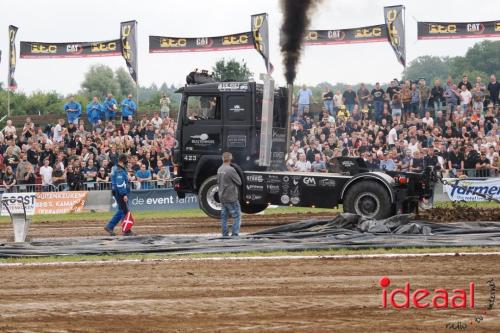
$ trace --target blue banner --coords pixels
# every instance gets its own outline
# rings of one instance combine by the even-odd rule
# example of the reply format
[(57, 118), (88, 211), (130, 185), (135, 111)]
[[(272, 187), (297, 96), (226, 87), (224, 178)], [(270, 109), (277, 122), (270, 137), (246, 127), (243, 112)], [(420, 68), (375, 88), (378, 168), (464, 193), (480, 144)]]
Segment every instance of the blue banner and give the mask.
[[(178, 197), (176, 192), (172, 189), (156, 189), (152, 190), (135, 190), (130, 193), (128, 197), (128, 205), (132, 212), (137, 211), (166, 210), (197, 208), (199, 208), (197, 198), (194, 194), (187, 194), (185, 198), (182, 199)], [(116, 209), (116, 204), (114, 201), (112, 205), (112, 210)]]

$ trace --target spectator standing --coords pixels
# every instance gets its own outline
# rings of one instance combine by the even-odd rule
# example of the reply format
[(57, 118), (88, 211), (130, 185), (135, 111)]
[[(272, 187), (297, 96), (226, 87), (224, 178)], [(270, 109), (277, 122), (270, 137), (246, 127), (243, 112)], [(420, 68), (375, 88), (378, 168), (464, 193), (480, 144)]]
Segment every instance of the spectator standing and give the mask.
[(57, 144), (64, 141), (64, 137), (66, 133), (66, 129), (64, 127), (64, 119), (60, 119), (59, 118), (58, 123), (54, 128), (53, 133), (53, 139), (56, 144)]
[(5, 140), (12, 140), (17, 138), (16, 132), (18, 132), (10, 119), (6, 121), (6, 125), (2, 132)]
[(242, 184), (241, 179), (235, 169), (230, 165), (232, 158), (232, 153), (226, 152), (222, 155), (223, 165), (217, 170), (217, 181), (219, 194), (219, 198), (221, 203), (221, 226), (222, 236), (225, 237), (229, 236), (227, 226), (228, 215), (231, 215), (233, 219), (232, 230), (232, 237), (236, 237), (239, 235), (241, 220), (241, 209), (239, 201), (239, 188)]
[(118, 107), (116, 99), (115, 99), (111, 93), (108, 93), (108, 94), (103, 104), (103, 108), (105, 113), (105, 120), (108, 121), (114, 121), (116, 110), (117, 112)]
[(380, 84), (381, 83), (377, 82), (374, 89), (371, 91), (371, 95), (373, 99), (374, 108), (375, 114), (375, 119), (378, 123), (380, 121), (383, 109), (384, 101), (384, 90), (380, 88)]
[(122, 121), (128, 121), (129, 117), (133, 117), (136, 113), (137, 109), (137, 105), (136, 104), (132, 99), (132, 94), (129, 94), (127, 98), (123, 100), (121, 104), (122, 112)]
[(398, 81), (395, 79), (393, 80), (392, 80), (389, 87), (387, 88), (386, 93), (386, 94), (388, 101), (392, 101), (395, 95), (400, 93), (400, 89), (398, 85)]
[(72, 123), (73, 124), (78, 125), (81, 115), (82, 108), (80, 103), (76, 101), (75, 100), (74, 95), (70, 95), (70, 101), (64, 105), (64, 109), (67, 115), (68, 123)]
[(414, 82), (411, 87), (411, 97), (410, 108), (410, 112), (416, 115), (420, 114), (419, 113), (421, 99), (420, 95), (420, 91), (417, 88), (417, 86)]
[(17, 177), (17, 183), (20, 185), (29, 185), (27, 186), (26, 187), (26, 191), (31, 192), (35, 191), (35, 186), (36, 176), (34, 172), (33, 166), (30, 164), (26, 170), (23, 174), (22, 173), (18, 179)]
[(476, 163), (476, 176), (479, 177), (490, 177), (491, 163), (491, 161), (487, 158), (485, 153), (480, 153), (480, 157)]
[(425, 79), (420, 79), (419, 82), (420, 102), (419, 114), (422, 118), (427, 110), (430, 97), (430, 91), (429, 87), (426, 86), (426, 82)]
[(342, 104), (343, 105), (342, 99), (342, 95), (340, 90), (336, 90), (336, 92), (333, 98), (334, 113), (334, 117)]
[(328, 111), (330, 115), (335, 116), (333, 108), (333, 93), (330, 88), (331, 87), (326, 87), (322, 97), (323, 99), (324, 106)]
[(109, 180), (109, 175), (105, 168), (101, 166), (99, 169), (99, 173), (98, 171), (96, 178), (96, 181), (98, 185), (98, 189), (100, 190), (109, 189), (108, 185), (107, 187)]
[(314, 160), (311, 165), (311, 171), (316, 172), (327, 172), (326, 164), (325, 164), (324, 160), (322, 160), (321, 154), (318, 154), (318, 153), (314, 155)]
[(171, 102), (170, 98), (164, 93), (161, 98), (160, 101), (160, 113), (162, 118), (164, 119), (169, 117), (170, 106)]
[(346, 91), (344, 91), (343, 96), (343, 102), (349, 112), (352, 112), (354, 108), (354, 106), (357, 102), (357, 96), (355, 92), (353, 91), (352, 86), (353, 85), (348, 85)]
[(311, 164), (307, 159), (306, 161), (306, 156), (304, 153), (300, 153), (299, 155), (299, 159), (295, 164), (293, 171), (306, 172), (310, 172), (311, 170)]
[(54, 169), (52, 173), (52, 182), (55, 187), (59, 189), (59, 185), (65, 183), (66, 181), (66, 175), (64, 169), (63, 170), (60, 163), (56, 163)]
[(464, 85), (468, 91), (472, 90), (472, 84), (469, 82), (468, 77), (467, 75), (464, 75), (462, 80), (457, 86), (458, 89), (461, 91)]
[(489, 90), (490, 98), (490, 103), (494, 105), (494, 106), (500, 104), (499, 99), (500, 101), (500, 84), (497, 80), (495, 75), (493, 73), (490, 77), (490, 81), (487, 87), (488, 92)]
[(26, 143), (31, 138), (35, 135), (35, 126), (30, 117), (28, 117), (27, 116), (26, 121), (23, 127), (22, 136), (22, 142)]
[(27, 160), (27, 154), (23, 152), (21, 152), (19, 157), (20, 161), (17, 166), (16, 173), (16, 179), (18, 180), (22, 179), (22, 178), (30, 167), (31, 167), (31, 163)]
[(43, 165), (40, 169), (39, 171), (40, 175), (42, 178), (42, 191), (44, 192), (48, 192), (52, 190), (53, 182), (52, 177), (53, 169), (50, 165), (50, 162), (48, 158), (43, 159)]
[(380, 169), (390, 171), (395, 171), (397, 167), (397, 166), (394, 160), (390, 157), (388, 151), (384, 152), (382, 156), (383, 156), (382, 160), (380, 162)]
[(483, 90), (480, 83), (476, 83), (476, 84), (472, 91), (471, 90), (472, 98), (472, 107), (473, 111), (478, 111), (481, 113), (483, 112), (485, 96), (484, 89)]
[(462, 84), (461, 87), (460, 97), (461, 101), (461, 115), (464, 116), (468, 113), (467, 112), (472, 100), (472, 96), (471, 92), (467, 89), (467, 85), (466, 84)]
[(304, 84), (303, 84), (297, 95), (298, 112), (298, 116), (303, 116), (306, 108), (309, 108), (310, 104), (312, 101), (312, 91)]
[(392, 98), (391, 103), (392, 115), (393, 121), (398, 122), (398, 123), (401, 121), (403, 104), (399, 93), (395, 93)]
[(437, 113), (442, 110), (444, 94), (444, 90), (441, 86), (441, 82), (438, 78), (437, 80), (435, 80), (433, 88), (431, 90), (431, 98), (433, 102), (434, 118), (438, 117), (437, 116)]
[(357, 98), (361, 109), (364, 109), (368, 107), (369, 98), (370, 96), (370, 92), (366, 87), (364, 83), (362, 83), (361, 82), (360, 87), (357, 92)]
[(94, 160), (90, 159), (87, 164), (87, 165), (82, 171), (84, 177), (86, 182), (89, 183), (87, 186), (93, 188), (96, 181), (97, 175), (97, 168), (94, 164)]
[(157, 184), (157, 187), (164, 187), (170, 183), (171, 179), (170, 171), (169, 170), (165, 165), (159, 163), (163, 163), (160, 161), (158, 162), (159, 166), (159, 170), (156, 175)]
[(92, 102), (88, 104), (87, 104), (86, 108), (88, 120), (92, 126), (93, 130), (97, 127), (99, 119), (100, 120), (101, 120), (103, 111), (103, 106), (100, 104), (97, 96), (94, 96)]

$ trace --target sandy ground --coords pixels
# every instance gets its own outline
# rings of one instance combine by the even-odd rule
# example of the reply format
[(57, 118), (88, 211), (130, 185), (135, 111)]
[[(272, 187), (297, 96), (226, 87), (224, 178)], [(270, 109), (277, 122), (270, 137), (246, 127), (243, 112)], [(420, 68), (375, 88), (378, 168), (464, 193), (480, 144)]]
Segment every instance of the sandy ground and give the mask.
[[(498, 285), (500, 278), (499, 256), (437, 258), (431, 257), (404, 259), (386, 258), (382, 259), (310, 260), (174, 261), (115, 265), (97, 264), (82, 266), (46, 267), (0, 267), (0, 332), (357, 332), (500, 332), (500, 311), (497, 304), (492, 310), (486, 310), (490, 293), (486, 281), (492, 277)], [(470, 280), (476, 283), (476, 309), (454, 310), (414, 309), (397, 310), (381, 308), (381, 289), (377, 282), (382, 275), (392, 279), (391, 287), (402, 287), (406, 281), (410, 281), (412, 290), (422, 287), (432, 290), (441, 287), (449, 290), (467, 287)], [(446, 329), (446, 324), (460, 321), (468, 326), (465, 330)], [(479, 313), (483, 319), (478, 323), (474, 321)]]
[[(197, 218), (150, 218), (138, 220), (134, 229), (139, 235), (164, 234), (194, 234), (219, 233), (220, 221), (206, 217), (199, 217)], [(29, 234), (32, 238), (63, 237), (98, 236), (106, 235), (103, 228), (107, 221), (98, 222), (94, 221), (69, 220), (62, 222), (36, 222), (31, 225)], [(273, 215), (244, 215), (242, 222), (241, 232), (246, 233), (252, 232), (280, 225), (315, 217), (334, 217), (336, 214), (315, 213), (317, 214), (289, 214), (285, 215), (281, 214)], [(0, 242), (7, 239), (13, 235), (12, 227), (10, 223), (0, 223)]]

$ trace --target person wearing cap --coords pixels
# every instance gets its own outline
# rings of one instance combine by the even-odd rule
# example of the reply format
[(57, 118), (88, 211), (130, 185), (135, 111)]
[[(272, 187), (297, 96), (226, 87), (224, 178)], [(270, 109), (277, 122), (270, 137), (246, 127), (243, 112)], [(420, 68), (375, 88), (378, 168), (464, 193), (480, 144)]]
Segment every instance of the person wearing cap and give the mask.
[[(117, 211), (104, 228), (104, 229), (109, 235), (114, 236), (114, 228), (120, 221), (124, 219), (129, 210), (128, 207), (128, 195), (130, 191), (130, 182), (128, 177), (127, 168), (128, 158), (126, 154), (120, 154), (117, 165), (113, 167), (111, 179), (112, 193), (117, 205)], [(131, 236), (135, 234), (130, 230), (122, 235), (126, 236)]]

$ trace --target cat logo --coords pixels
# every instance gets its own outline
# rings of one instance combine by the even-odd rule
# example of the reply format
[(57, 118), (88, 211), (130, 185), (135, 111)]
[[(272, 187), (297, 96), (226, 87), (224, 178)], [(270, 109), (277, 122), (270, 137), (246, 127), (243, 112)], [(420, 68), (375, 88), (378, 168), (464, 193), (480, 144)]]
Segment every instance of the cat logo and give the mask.
[(213, 45), (213, 41), (212, 38), (204, 37), (206, 38), (196, 38), (196, 45), (202, 47), (211, 47)]
[(31, 46), (31, 53), (40, 54), (56, 54), (57, 52), (57, 45), (45, 44), (32, 43)]
[(454, 24), (443, 25), (439, 24), (430, 24), (429, 27), (429, 33), (432, 34), (446, 34), (450, 33), (452, 34), (457, 32), (457, 26)]
[(83, 50), (82, 46), (79, 44), (69, 44), (67, 45), (66, 46), (66, 51), (67, 53), (76, 54), (81, 54)]
[(476, 33), (480, 34), (483, 33), (483, 32), (485, 28), (483, 24), (481, 23), (475, 23), (471, 24), (467, 24), (467, 26), (466, 27), (468, 32)]
[(165, 48), (182, 48), (187, 46), (187, 39), (183, 38), (161, 38), (160, 41), (160, 47)]

